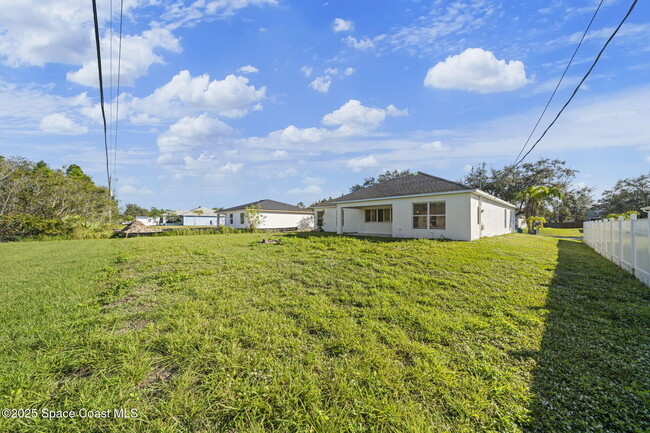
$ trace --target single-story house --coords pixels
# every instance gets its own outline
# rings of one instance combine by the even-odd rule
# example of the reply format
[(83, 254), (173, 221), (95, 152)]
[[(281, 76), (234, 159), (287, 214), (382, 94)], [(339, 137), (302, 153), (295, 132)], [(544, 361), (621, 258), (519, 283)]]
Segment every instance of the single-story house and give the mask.
[(220, 212), (216, 212), (212, 209), (201, 206), (191, 210), (178, 210), (173, 213), (180, 218), (180, 225), (187, 226), (218, 226), (223, 225), (223, 216), (220, 217)]
[(512, 233), (515, 226), (515, 206), (478, 189), (420, 172), (385, 181), (379, 183), (313, 206), (317, 227), (328, 232), (375, 235), (410, 238), (441, 238), (470, 241), (483, 237)]
[(308, 209), (268, 199), (258, 201), (237, 206), (222, 210), (219, 212), (225, 215), (225, 225), (236, 228), (249, 228), (249, 222), (246, 216), (246, 208), (257, 207), (260, 211), (260, 223), (256, 228), (265, 229), (287, 229), (291, 228), (299, 230), (309, 230), (314, 228), (314, 214), (312, 209)]
[(587, 210), (585, 217), (585, 221), (595, 221), (603, 219), (605, 214), (605, 210), (603, 209), (595, 208), (591, 208)]
[(165, 224), (165, 218), (163, 217), (157, 217), (141, 216), (137, 216), (136, 215), (135, 220), (139, 221), (144, 224), (148, 226), (152, 226), (163, 225)]

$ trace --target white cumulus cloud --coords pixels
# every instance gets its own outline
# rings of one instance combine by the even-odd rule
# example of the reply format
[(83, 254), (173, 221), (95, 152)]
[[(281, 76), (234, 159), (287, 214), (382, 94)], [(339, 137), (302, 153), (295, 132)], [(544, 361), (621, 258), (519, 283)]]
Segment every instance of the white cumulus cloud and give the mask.
[[(177, 53), (181, 51), (180, 41), (168, 29), (160, 28), (155, 28), (143, 32), (141, 35), (125, 35), (122, 39), (122, 52), (120, 64), (120, 84), (126, 86), (135, 86), (135, 80), (147, 74), (150, 67), (154, 64), (160, 64), (164, 63), (163, 57), (155, 53), (159, 50), (164, 50)], [(91, 55), (83, 64), (81, 69), (67, 73), (67, 80), (83, 85), (93, 87), (99, 87), (97, 73), (98, 68), (96, 59)], [(119, 37), (114, 35), (112, 44), (113, 50), (113, 58), (117, 60), (119, 52)], [(104, 84), (107, 85), (111, 79), (111, 69), (102, 61), (104, 76)], [(112, 71), (112, 79), (115, 84), (119, 75), (116, 61)], [(102, 42), (103, 47), (110, 47), (108, 36)], [(103, 53), (103, 57), (107, 58), (107, 54)]]
[[(15, 67), (22, 66), (43, 66), (47, 63), (59, 63), (79, 65), (91, 58), (94, 53), (93, 14), (89, 4), (78, 0), (30, 1), (0, 0), (0, 8), (3, 12), (0, 22), (0, 55), (8, 65)], [(107, 3), (99, 1), (98, 12), (101, 27), (110, 16)], [(131, 9), (136, 6), (136, 2), (128, 0), (124, 5), (125, 14), (129, 14)]]
[(351, 46), (358, 50), (364, 51), (374, 47), (375, 45), (373, 41), (369, 38), (357, 39), (349, 34), (343, 41), (350, 46)]
[(243, 166), (243, 163), (237, 163), (227, 162), (227, 163), (219, 168), (219, 171), (223, 173), (235, 173), (239, 171), (240, 171)]
[(230, 135), (233, 131), (231, 127), (219, 120), (210, 117), (205, 113), (197, 117), (184, 117), (174, 124), (166, 131), (158, 137), (157, 143), (161, 153), (185, 152), (200, 147), (218, 143), (219, 138)]
[(193, 77), (185, 69), (173, 77), (168, 83), (157, 89), (151, 94), (143, 98), (132, 97), (124, 94), (125, 103), (120, 105), (121, 113), (124, 109), (124, 116), (136, 116), (144, 123), (148, 122), (155, 123), (157, 118), (169, 119), (195, 115), (204, 112), (233, 118), (243, 116), (251, 110), (261, 109), (260, 101), (265, 97), (266, 88), (262, 87), (258, 89), (249, 84), (249, 79), (243, 76), (229, 75), (222, 80), (210, 80), (209, 74)]
[(88, 132), (88, 128), (78, 124), (64, 114), (62, 113), (53, 113), (46, 116), (40, 121), (39, 128), (45, 132), (55, 134), (82, 134)]
[(322, 93), (327, 93), (329, 90), (331, 84), (331, 80), (330, 76), (325, 75), (327, 76), (320, 76), (315, 79), (310, 83), (310, 87), (315, 90)]
[(492, 52), (477, 48), (470, 48), (459, 54), (450, 56), (444, 61), (437, 64), (429, 69), (424, 81), (425, 86), (447, 89), (456, 89), (489, 93), (515, 90), (529, 83), (525, 70), (523, 62), (516, 60), (508, 61), (498, 60)]
[(332, 30), (335, 32), (349, 32), (353, 30), (354, 29), (354, 25), (353, 21), (340, 18), (335, 18), (335, 19), (332, 25)]
[(240, 67), (238, 70), (238, 72), (247, 74), (258, 73), (259, 71), (259, 69), (251, 65), (247, 65)]
[(378, 166), (379, 163), (376, 158), (372, 155), (367, 155), (369, 156), (358, 158), (354, 158), (350, 159), (347, 163), (347, 167), (351, 169), (356, 172), (360, 171), (366, 168), (370, 168)]
[(316, 185), (309, 185), (303, 188), (295, 188), (288, 191), (289, 194), (294, 195), (322, 194), (322, 190), (320, 186)]
[(341, 132), (356, 133), (360, 133), (376, 129), (382, 125), (387, 116), (403, 116), (408, 114), (408, 110), (400, 110), (391, 104), (385, 109), (364, 106), (359, 100), (350, 100), (338, 109), (324, 116), (321, 122), (325, 125), (338, 125)]
[(124, 185), (119, 188), (118, 192), (120, 195), (135, 196), (148, 195), (152, 195), (153, 191), (149, 189), (145, 188), (138, 188), (132, 185)]
[(313, 71), (313, 67), (306, 66), (302, 66), (300, 70), (304, 75), (308, 79), (311, 75)]

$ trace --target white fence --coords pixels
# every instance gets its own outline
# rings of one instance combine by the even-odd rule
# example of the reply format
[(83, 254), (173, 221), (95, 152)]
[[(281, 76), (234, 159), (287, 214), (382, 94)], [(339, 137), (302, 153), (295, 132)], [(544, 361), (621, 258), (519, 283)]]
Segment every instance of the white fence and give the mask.
[(584, 222), (584, 242), (597, 252), (631, 273), (646, 284), (650, 286), (650, 218), (638, 220), (636, 215), (631, 215), (631, 220), (625, 220), (620, 216), (617, 221), (613, 218), (607, 220)]

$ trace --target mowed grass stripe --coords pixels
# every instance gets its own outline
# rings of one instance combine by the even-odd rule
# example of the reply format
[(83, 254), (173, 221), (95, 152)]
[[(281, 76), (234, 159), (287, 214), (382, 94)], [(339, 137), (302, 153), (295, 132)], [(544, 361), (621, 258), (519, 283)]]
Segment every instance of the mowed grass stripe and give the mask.
[[(14, 330), (0, 331), (13, 356), (0, 355), (0, 397), (4, 406), (62, 409), (133, 407), (141, 414), (136, 420), (90, 419), (57, 422), (1, 420), (0, 430), (173, 432), (324, 431), (548, 431), (592, 426), (650, 426), (647, 405), (648, 382), (641, 348), (648, 343), (649, 318), (647, 288), (578, 242), (523, 235), (504, 236), (469, 243), (414, 240), (361, 239), (321, 235), (282, 235), (280, 244), (256, 244), (262, 234), (127, 239), (118, 241), (86, 241), (0, 245), (4, 269), (23, 261), (39, 262), (40, 276), (25, 271), (19, 279), (0, 277), (4, 291), (15, 293), (32, 284), (53, 288), (67, 286), (69, 294), (59, 297), (57, 310), (33, 308), (57, 323), (23, 313), (18, 298), (9, 297), (12, 308), (2, 319), (18, 324)], [(37, 347), (22, 344), (43, 327), (53, 339)], [(587, 327), (573, 347), (564, 340), (566, 326)], [(606, 405), (614, 401), (624, 409), (625, 419), (606, 412)], [(599, 364), (583, 358), (597, 347), (606, 363)], [(43, 306), (54, 294), (49, 289), (33, 292)], [(555, 368), (570, 362), (576, 379)], [(590, 395), (584, 383), (591, 383), (605, 391)], [(617, 371), (610, 368), (630, 363), (637, 367)], [(576, 324), (567, 323), (572, 317), (566, 309), (576, 309)], [(546, 400), (553, 402), (554, 416), (547, 412)], [(627, 314), (632, 305), (637, 305), (638, 315)], [(60, 260), (48, 259), (55, 250)]]

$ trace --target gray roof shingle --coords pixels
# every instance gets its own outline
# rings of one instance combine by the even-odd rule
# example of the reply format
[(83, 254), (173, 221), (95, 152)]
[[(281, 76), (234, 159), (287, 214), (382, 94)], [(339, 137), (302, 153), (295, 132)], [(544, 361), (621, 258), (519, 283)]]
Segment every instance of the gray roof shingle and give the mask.
[(287, 212), (291, 212), (312, 213), (313, 210), (296, 206), (289, 204), (267, 199), (257, 201), (237, 206), (226, 209), (220, 210), (221, 213), (240, 210), (244, 210), (249, 207), (259, 205), (262, 211), (274, 211), (279, 212), (283, 211)]
[(319, 204), (318, 206), (327, 206), (340, 202), (358, 200), (376, 199), (390, 197), (415, 195), (448, 192), (474, 189), (465, 185), (420, 172), (417, 172), (412, 174), (392, 179), (367, 187), (328, 201)]

